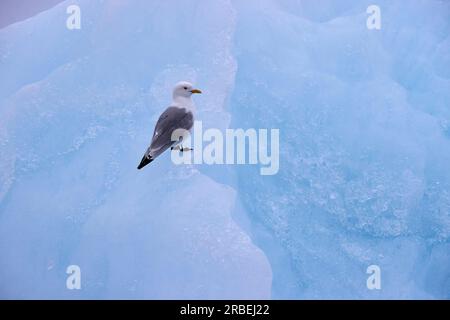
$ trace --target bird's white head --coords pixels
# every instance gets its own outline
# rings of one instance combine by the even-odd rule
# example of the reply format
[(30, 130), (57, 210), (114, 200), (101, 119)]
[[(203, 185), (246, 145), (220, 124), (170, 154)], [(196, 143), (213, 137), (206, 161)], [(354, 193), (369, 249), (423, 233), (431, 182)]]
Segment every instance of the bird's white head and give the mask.
[(184, 81), (183, 81), (176, 84), (173, 91), (173, 99), (176, 100), (179, 98), (189, 98), (194, 94), (198, 94), (202, 93), (200, 89), (195, 89), (191, 83)]

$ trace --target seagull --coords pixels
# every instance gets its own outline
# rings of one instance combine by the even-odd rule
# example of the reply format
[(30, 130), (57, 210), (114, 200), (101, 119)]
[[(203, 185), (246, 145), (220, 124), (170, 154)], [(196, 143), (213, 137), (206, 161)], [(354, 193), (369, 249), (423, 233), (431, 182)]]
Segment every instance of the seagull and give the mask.
[(183, 129), (190, 131), (193, 126), (195, 106), (191, 98), (192, 94), (201, 94), (202, 90), (195, 89), (191, 83), (183, 81), (176, 84), (173, 90), (173, 100), (169, 107), (161, 114), (156, 124), (151, 143), (144, 155), (137, 169), (141, 169), (151, 162), (162, 153), (169, 148), (172, 150), (180, 150), (180, 152), (193, 150), (190, 148), (183, 148), (181, 144), (183, 138), (181, 137), (179, 141), (172, 141), (172, 134), (174, 130)]

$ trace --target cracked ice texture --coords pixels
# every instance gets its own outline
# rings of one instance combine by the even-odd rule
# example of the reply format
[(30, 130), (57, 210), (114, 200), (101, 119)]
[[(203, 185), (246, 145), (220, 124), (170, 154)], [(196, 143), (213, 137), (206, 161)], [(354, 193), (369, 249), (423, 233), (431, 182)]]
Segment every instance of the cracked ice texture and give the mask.
[[(259, 178), (253, 168), (239, 168), (239, 190), (254, 190), (241, 195), (252, 221), (269, 236), (262, 237), (259, 243), (271, 261), (273, 272), (273, 297), (295, 298), (450, 298), (450, 138), (448, 127), (450, 116), (450, 37), (450, 3), (443, 1), (377, 1), (382, 13), (382, 27), (380, 31), (368, 30), (365, 23), (368, 16), (364, 10), (372, 3), (367, 1), (287, 1), (235, 2), (238, 12), (235, 39), (238, 69), (233, 96), (230, 103), (234, 127), (280, 127), (281, 151), (279, 175), (266, 179)], [(369, 291), (365, 286), (366, 268), (372, 264), (380, 265), (382, 275), (382, 290)]]

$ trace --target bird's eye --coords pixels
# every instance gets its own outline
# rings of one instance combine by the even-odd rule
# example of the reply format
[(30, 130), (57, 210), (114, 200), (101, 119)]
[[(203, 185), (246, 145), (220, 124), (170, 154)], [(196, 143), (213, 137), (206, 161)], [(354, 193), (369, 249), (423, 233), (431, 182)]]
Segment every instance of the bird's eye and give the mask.
[(184, 86), (184, 90), (187, 90), (189, 88), (185, 87)]

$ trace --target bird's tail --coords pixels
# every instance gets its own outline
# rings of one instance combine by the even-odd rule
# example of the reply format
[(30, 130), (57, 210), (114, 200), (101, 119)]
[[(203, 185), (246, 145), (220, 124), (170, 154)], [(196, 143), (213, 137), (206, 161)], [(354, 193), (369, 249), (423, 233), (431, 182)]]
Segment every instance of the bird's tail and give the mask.
[(144, 155), (144, 156), (141, 161), (137, 168), (137, 169), (141, 169), (154, 160), (151, 156)]

